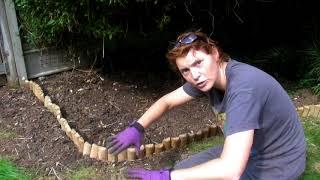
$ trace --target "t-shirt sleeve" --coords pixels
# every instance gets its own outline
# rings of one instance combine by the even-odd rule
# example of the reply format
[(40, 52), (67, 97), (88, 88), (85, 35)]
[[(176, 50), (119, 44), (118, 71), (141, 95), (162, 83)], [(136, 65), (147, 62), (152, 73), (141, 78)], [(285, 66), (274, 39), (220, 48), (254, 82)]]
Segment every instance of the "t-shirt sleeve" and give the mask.
[(183, 86), (183, 90), (189, 95), (193, 97), (200, 97), (204, 96), (204, 93), (190, 84), (191, 83), (186, 82)]
[(262, 105), (259, 100), (259, 97), (255, 97), (257, 96), (252, 92), (242, 91), (230, 97), (228, 104), (226, 108), (226, 121), (224, 127), (224, 132), (226, 136), (239, 132), (245, 131), (253, 129), (258, 129), (260, 128), (259, 121), (260, 116), (262, 107)]

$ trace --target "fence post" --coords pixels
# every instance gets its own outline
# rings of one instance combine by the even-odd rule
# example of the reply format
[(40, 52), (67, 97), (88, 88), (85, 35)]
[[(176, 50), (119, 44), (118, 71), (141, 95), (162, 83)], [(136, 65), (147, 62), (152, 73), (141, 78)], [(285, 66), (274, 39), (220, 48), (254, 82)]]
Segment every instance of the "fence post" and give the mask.
[[(6, 18), (4, 18), (4, 26), (7, 26), (7, 30), (9, 30), (9, 36), (7, 40), (10, 45), (12, 59), (10, 62), (8, 59), (9, 70), (11, 65), (13, 71), (15, 68), (17, 77), (14, 79), (18, 78), (19, 83), (21, 86), (24, 82), (24, 80), (28, 79), (24, 60), (23, 53), (19, 31), (16, 14), (14, 2), (11, 0), (0, 0), (1, 2), (1, 6), (5, 5), (4, 6), (5, 11)], [(12, 73), (10, 69), (10, 74)]]
[(12, 87), (17, 86), (19, 85), (18, 78), (16, 68), (14, 60), (13, 50), (11, 42), (10, 31), (8, 26), (6, 10), (4, 0), (0, 0), (0, 33), (1, 39), (0, 46), (0, 50), (3, 62), (3, 66), (6, 62), (8, 68), (4, 67), (6, 71), (7, 81), (8, 85)]

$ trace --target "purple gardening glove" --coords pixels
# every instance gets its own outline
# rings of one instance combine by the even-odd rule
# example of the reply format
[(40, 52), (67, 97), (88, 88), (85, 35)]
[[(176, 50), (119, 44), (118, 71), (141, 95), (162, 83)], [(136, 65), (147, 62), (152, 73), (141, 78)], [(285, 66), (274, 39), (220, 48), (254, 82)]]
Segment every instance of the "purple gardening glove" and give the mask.
[(114, 136), (107, 138), (107, 144), (106, 148), (114, 155), (116, 155), (131, 145), (134, 145), (136, 149), (136, 152), (139, 152), (144, 132), (144, 129), (138, 122), (134, 121), (134, 122), (130, 124), (130, 126), (121, 132)]
[(153, 170), (148, 170), (141, 168), (135, 168), (131, 169), (128, 169), (126, 175), (128, 179), (132, 179), (147, 180), (170, 180), (170, 171), (169, 169)]

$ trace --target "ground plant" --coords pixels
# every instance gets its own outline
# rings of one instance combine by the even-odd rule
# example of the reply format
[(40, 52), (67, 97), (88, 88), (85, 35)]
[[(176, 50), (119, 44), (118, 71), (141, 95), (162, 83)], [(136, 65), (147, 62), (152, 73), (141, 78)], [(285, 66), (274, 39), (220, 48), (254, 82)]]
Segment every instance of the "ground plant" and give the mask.
[(303, 125), (307, 143), (307, 160), (306, 169), (301, 179), (309, 180), (315, 179), (319, 179), (320, 177), (320, 130), (319, 132), (320, 126), (320, 119), (318, 118), (302, 118), (302, 123)]
[(7, 158), (0, 156), (0, 179), (3, 180), (14, 180), (12, 179), (19, 180), (31, 180), (32, 178), (30, 174), (29, 174), (21, 168), (18, 167)]

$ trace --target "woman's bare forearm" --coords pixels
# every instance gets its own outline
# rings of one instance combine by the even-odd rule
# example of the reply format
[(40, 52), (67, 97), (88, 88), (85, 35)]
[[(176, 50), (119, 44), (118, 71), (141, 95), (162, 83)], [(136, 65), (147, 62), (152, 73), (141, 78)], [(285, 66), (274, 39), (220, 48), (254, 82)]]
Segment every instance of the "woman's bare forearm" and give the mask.
[(169, 93), (162, 97), (153, 104), (139, 119), (138, 122), (145, 128), (149, 127), (152, 123), (158, 119), (164, 114), (171, 109), (175, 107), (185, 103), (193, 99), (194, 98), (185, 93), (182, 87), (180, 87), (174, 91)]

